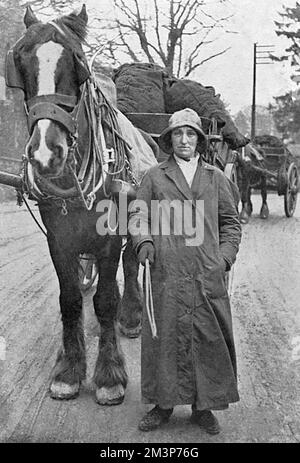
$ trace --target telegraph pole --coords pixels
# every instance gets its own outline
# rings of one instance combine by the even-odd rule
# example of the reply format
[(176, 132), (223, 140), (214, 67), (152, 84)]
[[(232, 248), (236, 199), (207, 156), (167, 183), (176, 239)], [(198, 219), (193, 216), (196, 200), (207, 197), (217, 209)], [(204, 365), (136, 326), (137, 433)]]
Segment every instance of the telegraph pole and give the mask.
[(259, 45), (256, 43), (254, 43), (253, 52), (253, 82), (252, 99), (251, 122), (251, 140), (253, 143), (256, 133), (256, 66), (259, 64), (273, 64), (270, 58), (269, 54), (274, 51), (274, 45)]
[(251, 140), (253, 143), (255, 135), (256, 131), (256, 80), (256, 70), (257, 50), (257, 43), (254, 43), (253, 65), (253, 80), (252, 101), (251, 122)]

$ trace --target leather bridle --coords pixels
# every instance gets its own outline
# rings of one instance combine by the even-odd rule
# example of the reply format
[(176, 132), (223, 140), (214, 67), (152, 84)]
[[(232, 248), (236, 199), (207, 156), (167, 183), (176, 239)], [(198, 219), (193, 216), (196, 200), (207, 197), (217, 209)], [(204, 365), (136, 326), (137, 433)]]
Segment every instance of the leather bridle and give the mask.
[[(58, 122), (63, 125), (68, 132), (72, 135), (75, 136), (78, 130), (78, 125), (77, 116), (79, 104), (76, 96), (72, 96), (60, 94), (51, 94), (47, 95), (36, 96), (27, 101), (27, 106), (28, 110), (27, 117), (29, 134), (31, 134), (34, 126), (37, 121), (43, 119), (49, 119)], [(70, 113), (60, 107), (62, 106), (72, 109)]]
[[(25, 107), (27, 115), (29, 133), (31, 134), (37, 121), (45, 118), (60, 123), (66, 130), (70, 139), (64, 174), (69, 174), (73, 180), (73, 186), (66, 188), (61, 188), (54, 182), (38, 174), (31, 165), (28, 156), (24, 155), (24, 166), (23, 171), (24, 189), (30, 198), (42, 202), (51, 200), (59, 203), (62, 208), (62, 214), (67, 212), (67, 201), (83, 203), (86, 209), (90, 210), (93, 206), (97, 193), (102, 186), (105, 197), (111, 196), (108, 190), (110, 182), (114, 176), (125, 176), (124, 171), (135, 181), (131, 170), (126, 151), (131, 148), (120, 134), (119, 128), (115, 111), (101, 91), (89, 69), (88, 64), (73, 52), (82, 72), (87, 77), (81, 83), (79, 100), (77, 97), (58, 93), (33, 97), (27, 101)], [(24, 88), (24, 83), (14, 61), (13, 50), (10, 50), (7, 55), (6, 76), (7, 86)], [(84, 111), (87, 118), (88, 126), (88, 139), (87, 146), (83, 153), (79, 153), (78, 146), (78, 131), (79, 117)], [(102, 123), (107, 125), (112, 134), (112, 148), (107, 149)], [(54, 22), (49, 22), (64, 38), (68, 38), (64, 30)], [(106, 114), (105, 120), (101, 120), (104, 107)], [(82, 70), (83, 66), (87, 68)]]

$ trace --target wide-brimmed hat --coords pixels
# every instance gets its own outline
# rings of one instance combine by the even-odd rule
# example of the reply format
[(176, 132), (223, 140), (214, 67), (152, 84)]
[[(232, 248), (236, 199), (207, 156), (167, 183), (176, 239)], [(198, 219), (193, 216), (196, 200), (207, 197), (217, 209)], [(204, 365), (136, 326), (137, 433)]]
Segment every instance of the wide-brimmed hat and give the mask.
[(184, 109), (173, 113), (169, 120), (168, 127), (163, 131), (158, 139), (158, 143), (160, 147), (164, 152), (168, 153), (172, 153), (171, 133), (174, 129), (179, 127), (186, 126), (192, 127), (197, 133), (200, 139), (206, 140), (206, 136), (202, 128), (202, 123), (200, 118), (197, 113), (193, 110), (189, 108)]

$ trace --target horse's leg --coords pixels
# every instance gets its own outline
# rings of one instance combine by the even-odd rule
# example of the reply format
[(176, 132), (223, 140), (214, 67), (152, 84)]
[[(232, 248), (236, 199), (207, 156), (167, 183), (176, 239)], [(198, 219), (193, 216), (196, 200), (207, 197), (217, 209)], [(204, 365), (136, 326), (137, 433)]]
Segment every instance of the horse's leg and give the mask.
[(139, 286), (138, 279), (139, 264), (132, 246), (132, 240), (128, 237), (126, 246), (122, 256), (124, 279), (124, 292), (121, 304), (121, 310), (118, 318), (120, 331), (129, 338), (134, 338), (138, 337), (141, 331), (142, 300), (141, 294), (141, 290)]
[(120, 302), (120, 297), (116, 279), (117, 270), (120, 256), (121, 246), (121, 241), (111, 244), (109, 255), (98, 259), (99, 276), (97, 288), (94, 298), (94, 306), (96, 315), (100, 325), (99, 351), (94, 373), (94, 382), (96, 386), (96, 399), (99, 404), (104, 405), (115, 405), (121, 403), (124, 398), (125, 389), (127, 384), (127, 374), (125, 368), (125, 362), (118, 343), (116, 322), (118, 309)]
[(82, 296), (79, 288), (78, 275), (78, 258), (76, 254), (60, 247), (55, 239), (48, 241), (50, 252), (58, 277), (60, 285), (60, 305), (63, 328), (62, 341), (62, 347), (58, 354), (50, 385), (50, 394), (53, 399), (68, 399), (75, 398), (79, 392), (81, 381), (85, 379), (86, 373), (86, 364), (84, 334), (82, 315)]
[(265, 176), (263, 176), (261, 180), (261, 184), (260, 186), (261, 190), (262, 204), (260, 212), (260, 218), (265, 219), (267, 219), (269, 215), (269, 209), (267, 203), (267, 180)]
[(240, 220), (241, 223), (245, 224), (249, 222), (248, 206), (248, 202), (249, 192), (250, 186), (249, 181), (246, 177), (246, 175), (243, 175), (243, 177), (241, 187), (241, 197), (242, 209), (239, 216)]
[(249, 185), (247, 193), (247, 212), (250, 218), (251, 214), (252, 216), (253, 209), (253, 205), (251, 199), (251, 194), (252, 192), (251, 185)]

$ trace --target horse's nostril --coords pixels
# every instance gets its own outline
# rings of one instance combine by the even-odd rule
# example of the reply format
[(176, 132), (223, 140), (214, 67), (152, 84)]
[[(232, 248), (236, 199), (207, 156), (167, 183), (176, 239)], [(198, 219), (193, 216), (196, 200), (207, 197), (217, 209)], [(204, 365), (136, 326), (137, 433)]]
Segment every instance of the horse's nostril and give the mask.
[(49, 161), (48, 165), (50, 169), (53, 169), (55, 166), (55, 162), (56, 162), (55, 158), (51, 158)]
[(56, 168), (60, 166), (63, 160), (64, 154), (64, 150), (62, 146), (61, 145), (57, 145), (52, 149), (53, 155), (49, 164), (50, 168)]
[(62, 160), (63, 158), (63, 147), (61, 145), (57, 145), (54, 149), (54, 154), (57, 159)]

